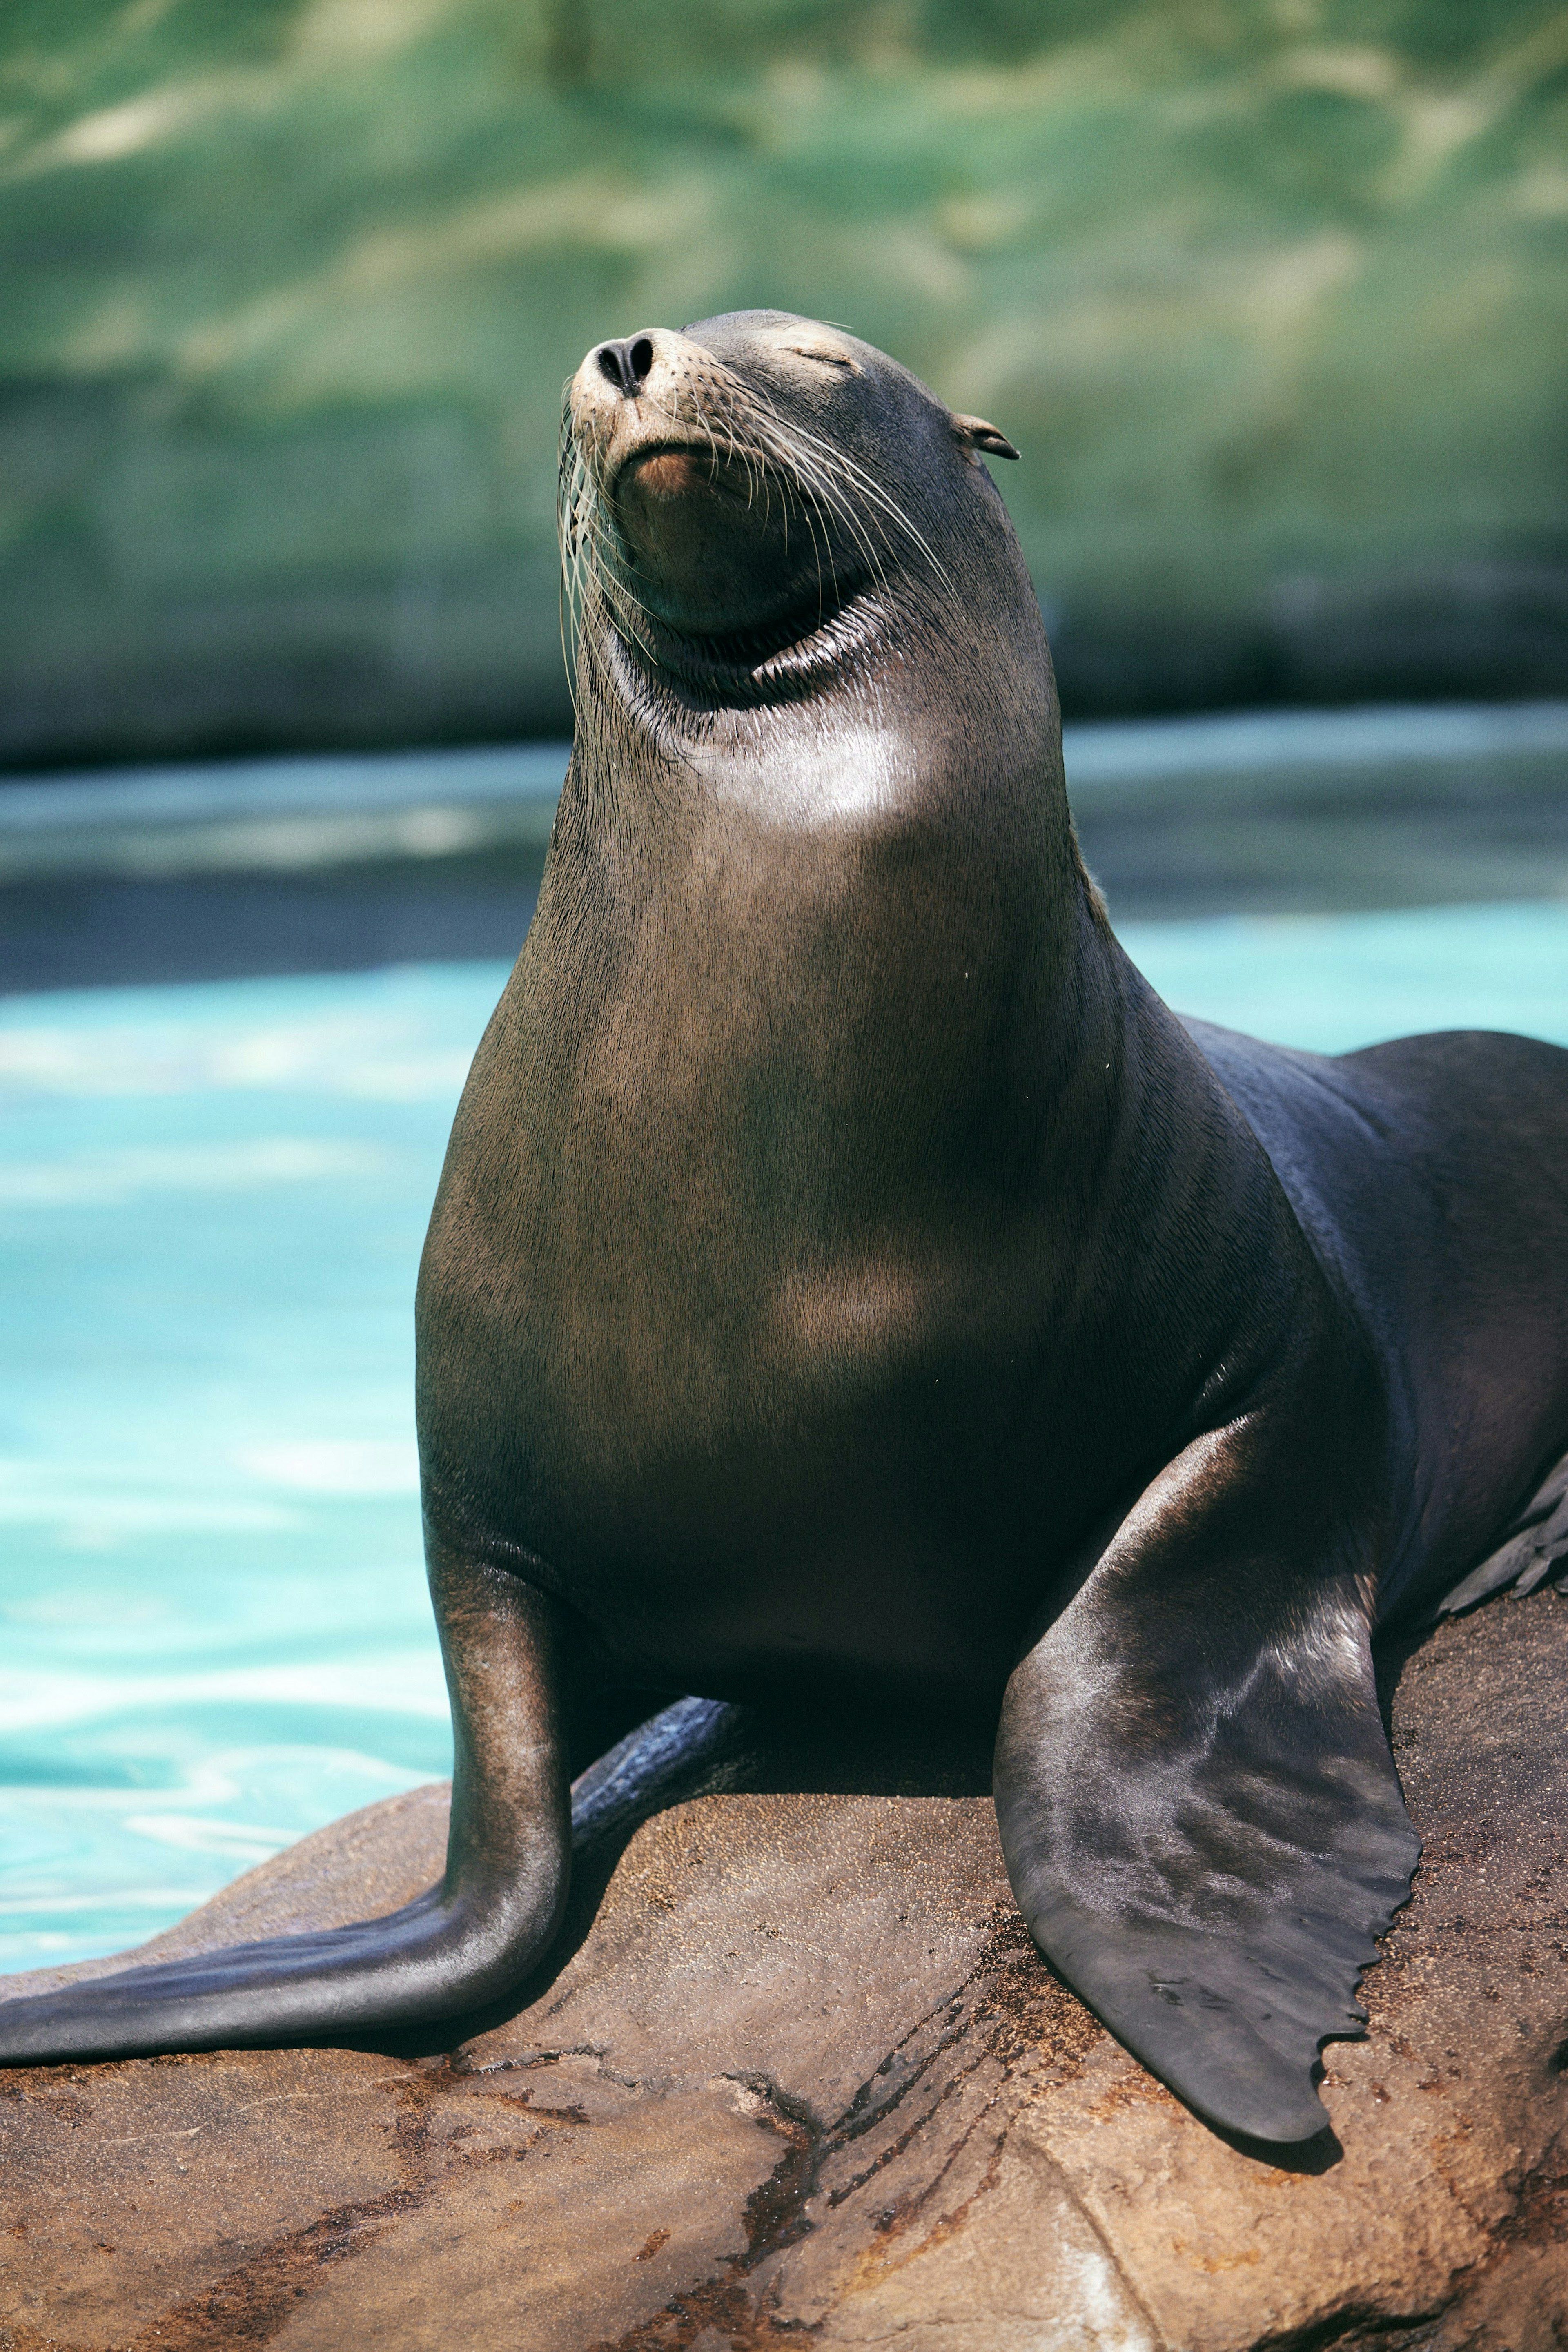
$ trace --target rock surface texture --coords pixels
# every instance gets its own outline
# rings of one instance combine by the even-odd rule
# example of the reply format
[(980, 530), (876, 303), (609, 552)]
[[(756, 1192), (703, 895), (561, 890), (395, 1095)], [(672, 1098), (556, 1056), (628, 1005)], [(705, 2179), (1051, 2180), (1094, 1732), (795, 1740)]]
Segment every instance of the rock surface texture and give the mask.
[[(1290, 2169), (1209, 2133), (1131, 2060), (1039, 1960), (1014, 1911), (985, 1795), (900, 1793), (853, 1765), (759, 1748), (724, 1789), (644, 1822), (619, 1856), (591, 1857), (558, 1967), (511, 2014), (465, 2021), (420, 2046), (236, 2053), (0, 2073), (0, 2352), (722, 2352), (884, 2346), (913, 2352), (1561, 2352), (1568, 2328), (1568, 1608), (1548, 1592), (1448, 1623), (1391, 1671), (1396, 1752), (1427, 1852), (1412, 1901), (1366, 1982), (1370, 2038), (1325, 2053), (1332, 2130)], [(368, 1915), (406, 1899), (437, 1872), (445, 1793), (431, 1788), (356, 1814), (260, 1868), (149, 1948), (159, 1955)]]

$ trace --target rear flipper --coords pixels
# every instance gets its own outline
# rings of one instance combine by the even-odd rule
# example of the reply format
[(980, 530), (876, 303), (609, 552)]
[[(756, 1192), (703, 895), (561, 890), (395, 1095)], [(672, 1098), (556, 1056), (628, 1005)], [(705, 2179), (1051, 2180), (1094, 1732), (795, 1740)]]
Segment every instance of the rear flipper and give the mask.
[[(1300, 1465), (1270, 1463), (1268, 1435), (1248, 1422), (1196, 1442), (1143, 1497), (1071, 1600), (1018, 1665), (1004, 1701), (994, 1776), (1001, 1838), (1019, 1905), (1041, 1948), (1121, 2040), (1199, 2115), (1220, 2127), (1270, 2142), (1301, 2142), (1327, 2126), (1312, 2076), (1321, 2042), (1364, 2025), (1355, 1982), (1406, 1893), (1420, 1847), (1406, 1815), (1377, 1708), (1357, 1540), (1307, 1488)], [(1319, 1493), (1343, 1486), (1322, 1462), (1310, 1464)]]
[(727, 1767), (732, 1767), (747, 1734), (747, 1710), (732, 1703), (686, 1696), (637, 1725), (580, 1775), (571, 1790), (571, 1836), (574, 1854), (580, 1856), (594, 1846), (619, 1842), (653, 1813), (709, 1790), (724, 1778)]
[(1557, 1591), (1568, 1594), (1568, 1457), (1559, 1461), (1507, 1529), (1502, 1543), (1437, 1604), (1439, 1615), (1462, 1611), (1510, 1586), (1521, 1596), (1528, 1594), (1552, 1572)]

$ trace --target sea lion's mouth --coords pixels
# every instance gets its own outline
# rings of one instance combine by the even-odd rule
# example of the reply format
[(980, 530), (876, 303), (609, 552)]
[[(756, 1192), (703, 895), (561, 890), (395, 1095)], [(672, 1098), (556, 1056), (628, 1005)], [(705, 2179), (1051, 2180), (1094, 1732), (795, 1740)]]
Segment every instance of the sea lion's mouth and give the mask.
[(605, 486), (607, 498), (619, 513), (626, 492), (664, 501), (695, 491), (727, 498), (748, 507), (756, 501), (770, 469), (756, 457), (717, 447), (712, 438), (669, 437), (648, 441), (627, 453), (613, 468)]
[[(622, 471), (622, 478), (633, 472), (641, 488), (663, 496), (679, 496), (699, 486), (699, 462), (696, 451), (684, 447), (655, 451), (629, 459)], [(706, 469), (711, 481), (713, 468)]]
[(669, 498), (696, 488), (712, 488), (720, 487), (721, 465), (716, 461), (711, 445), (672, 439), (649, 443), (630, 452), (616, 468), (610, 486), (611, 499), (616, 499), (623, 488), (634, 479), (640, 490)]

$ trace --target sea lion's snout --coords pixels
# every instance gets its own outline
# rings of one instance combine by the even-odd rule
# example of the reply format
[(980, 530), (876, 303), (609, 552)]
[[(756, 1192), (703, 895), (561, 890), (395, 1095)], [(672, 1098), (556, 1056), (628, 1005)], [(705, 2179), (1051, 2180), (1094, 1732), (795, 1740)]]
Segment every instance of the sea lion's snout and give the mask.
[[(807, 487), (777, 385), (748, 382), (703, 345), (683, 333), (655, 327), (590, 350), (568, 387), (563, 493), (567, 509), (581, 518), (594, 507), (597, 521), (568, 523), (563, 536), (587, 543), (598, 566), (612, 565), (622, 596), (669, 626), (703, 635), (759, 627), (809, 598), (822, 605), (821, 572), (846, 578), (852, 567), (834, 541), (822, 498)], [(825, 473), (819, 459), (808, 470)]]
[(699, 442), (692, 385), (701, 354), (672, 331), (651, 328), (626, 338), (606, 341), (589, 352), (567, 388), (567, 415), (570, 432), (605, 489), (639, 449), (677, 441)]

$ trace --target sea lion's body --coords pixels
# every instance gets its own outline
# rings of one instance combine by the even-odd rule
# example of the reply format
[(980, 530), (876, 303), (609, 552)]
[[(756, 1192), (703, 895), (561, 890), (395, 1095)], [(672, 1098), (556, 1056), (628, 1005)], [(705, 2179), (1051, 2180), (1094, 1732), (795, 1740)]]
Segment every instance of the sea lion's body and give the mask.
[[(834, 1019), (814, 992), (789, 1026), (768, 961), (779, 917), (800, 946), (800, 908), (747, 928), (752, 984), (726, 971), (724, 1030), (693, 1040), (690, 939), (661, 939), (636, 986), (589, 1012), (591, 977), (538, 942), (553, 981), (572, 980), (572, 1026), (540, 1013), (526, 951), (475, 1065), (427, 1246), (423, 1287), (421, 1430), (437, 1492), (444, 1465), (496, 1483), (465, 1498), (464, 1541), (566, 1601), (602, 1680), (635, 1689), (819, 1706), (854, 1695), (952, 1715), (998, 1707), (1026, 1627), (1105, 1513), (1242, 1398), (1283, 1347), (1302, 1360), (1294, 1443), (1325, 1488), (1363, 1478), (1378, 1530), (1365, 1562), (1375, 1621), (1443, 1602), (1562, 1449), (1568, 1428), (1568, 1283), (1549, 1278), (1568, 1251), (1568, 1197), (1542, 1199), (1538, 1171), (1568, 1138), (1568, 1054), (1533, 1041), (1483, 1034), (1411, 1039), (1330, 1059), (1174, 1020), (1105, 940), (1107, 1118), (1092, 1160), (1084, 1120), (1073, 1139), (1088, 1181), (1070, 1222), (1030, 1106), (1053, 1102), (1049, 1006), (1017, 1021), (1018, 1136), (968, 1086), (990, 997), (974, 939), (944, 946), (930, 898), (894, 917), (919, 957), (897, 1043), (927, 1046), (901, 1071), (870, 1050), (844, 1064), (852, 1101), (789, 1085)], [(1314, 1323), (1339, 1393), (1315, 1399), (1301, 1337)], [(822, 927), (875, 931), (850, 890)], [(956, 971), (966, 1019), (931, 1002)], [(1129, 1105), (1131, 1047), (1154, 1095)], [(880, 1106), (891, 1078), (901, 1097), (896, 1128)], [(950, 1112), (948, 1165), (933, 1131)]]
[[(1568, 1055), (1520, 1039), (1420, 1038), (1328, 1062), (1176, 1022), (1121, 954), (1071, 842), (1048, 651), (1018, 548), (974, 449), (1000, 444), (861, 344), (776, 314), (746, 314), (593, 353), (573, 386), (569, 562), (580, 563), (582, 497), (594, 531), (577, 740), (536, 919), (460, 1106), (421, 1274), (419, 1412), (432, 1583), (448, 1662), (458, 1746), (452, 1855), (444, 1885), (386, 1922), (125, 1977), (0, 2012), (0, 2049), (35, 2056), (268, 2038), (451, 2013), (507, 1986), (548, 1947), (564, 1893), (567, 1758), (617, 1697), (630, 1719), (675, 1694), (998, 1719), (997, 1802), (1014, 1889), (1040, 1943), (1124, 2039), (1214, 2121), (1280, 2141), (1322, 2127), (1310, 2070), (1324, 2035), (1354, 2029), (1354, 1978), (1405, 1892), (1416, 1853), (1375, 1706), (1368, 1637), (1379, 1616), (1439, 1606), (1501, 1541), (1568, 1442)], [(1542, 1514), (1525, 1551), (1562, 1548)]]

